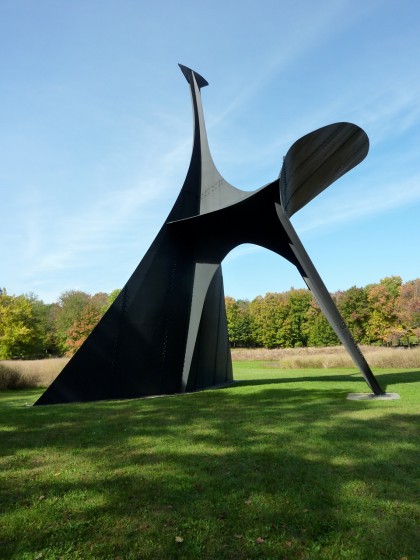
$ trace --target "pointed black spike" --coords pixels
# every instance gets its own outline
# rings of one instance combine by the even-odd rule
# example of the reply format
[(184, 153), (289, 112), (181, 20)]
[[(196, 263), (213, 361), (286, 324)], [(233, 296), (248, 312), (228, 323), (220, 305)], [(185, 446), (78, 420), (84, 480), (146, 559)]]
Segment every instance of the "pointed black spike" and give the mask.
[(197, 84), (200, 89), (210, 84), (200, 75), (196, 72), (189, 68), (181, 64), (179, 64), (179, 66), (185, 77), (187, 81), (191, 84), (192, 73), (193, 74), (194, 74)]

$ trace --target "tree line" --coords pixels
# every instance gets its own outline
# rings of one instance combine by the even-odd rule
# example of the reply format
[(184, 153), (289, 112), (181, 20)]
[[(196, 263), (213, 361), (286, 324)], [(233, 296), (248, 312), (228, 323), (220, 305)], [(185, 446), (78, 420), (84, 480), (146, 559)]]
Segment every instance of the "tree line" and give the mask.
[[(259, 296), (252, 300), (236, 300), (231, 297), (226, 297), (226, 307), (229, 338), (232, 346), (243, 347), (288, 348), (297, 347), (338, 345), (339, 341), (309, 290), (303, 289), (292, 289), (282, 293), (267, 293), (264, 297)], [(333, 299), (357, 343), (362, 344), (399, 345), (409, 346), (418, 343), (420, 338), (420, 279), (403, 283), (399, 275), (382, 279), (379, 283), (360, 287), (354, 286), (345, 291), (339, 291), (331, 294)]]
[[(33, 293), (22, 295), (9, 295), (5, 289), (0, 289), (0, 359), (28, 358), (73, 355), (115, 299), (120, 290), (115, 290), (109, 294), (99, 293), (92, 295), (76, 290), (63, 292), (56, 303), (46, 304)], [(237, 300), (232, 297), (225, 298), (229, 338), (233, 347), (264, 347), (268, 348), (285, 347), (326, 346), (340, 344), (309, 290), (293, 288), (284, 293), (271, 293), (248, 300)], [(345, 291), (335, 292), (332, 297), (357, 342), (363, 344), (402, 345), (407, 346), (418, 344), (420, 337), (420, 279), (405, 282), (398, 276), (391, 276), (362, 288), (354, 286)]]
[(66, 291), (61, 294), (57, 302), (50, 304), (46, 304), (33, 293), (15, 296), (9, 295), (3, 287), (0, 291), (0, 359), (29, 358), (39, 358), (53, 356), (72, 356), (81, 345), (117, 296), (120, 290), (115, 290), (109, 294), (104, 293), (88, 294), (82, 291), (74, 290)]

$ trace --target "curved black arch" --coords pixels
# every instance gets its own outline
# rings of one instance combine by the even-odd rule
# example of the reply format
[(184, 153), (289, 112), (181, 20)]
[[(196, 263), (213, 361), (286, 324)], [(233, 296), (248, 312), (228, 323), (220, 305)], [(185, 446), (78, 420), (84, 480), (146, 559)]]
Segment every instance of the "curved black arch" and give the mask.
[(369, 141), (363, 130), (351, 123), (332, 124), (310, 133), (294, 143), (285, 157), (279, 178), (255, 191), (249, 192), (235, 188), (223, 179), (213, 162), (208, 145), (201, 102), (200, 89), (208, 84), (206, 80), (187, 67), (179, 65), (191, 89), (194, 125), (194, 140), (190, 164), (183, 186), (173, 207), (151, 246), (113, 304), (72, 359), (35, 404), (40, 405), (58, 403), (130, 398), (197, 390), (232, 381), (232, 368), (227, 329), (221, 262), (232, 249), (241, 243), (254, 243), (275, 252), (295, 265), (318, 301), (324, 313), (374, 393), (378, 395), (383, 392), (356, 344), (299, 239), (289, 219), (297, 211), (341, 176), (363, 160), (368, 151)]

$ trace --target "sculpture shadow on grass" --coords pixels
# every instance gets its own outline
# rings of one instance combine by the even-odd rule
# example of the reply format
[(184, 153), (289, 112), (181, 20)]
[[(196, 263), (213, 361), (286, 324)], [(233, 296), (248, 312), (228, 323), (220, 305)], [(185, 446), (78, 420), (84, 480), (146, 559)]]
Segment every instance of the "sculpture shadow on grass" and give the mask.
[[(249, 380), (244, 380), (236, 381), (234, 385), (241, 386), (259, 386), (292, 383), (310, 383), (327, 382), (335, 383), (339, 381), (346, 383), (350, 382), (360, 383), (360, 379), (356, 372), (352, 373), (340, 373), (329, 375), (317, 375), (305, 376), (300, 373), (295, 376), (291, 375), (289, 370), (288, 377), (270, 378), (257, 378)], [(385, 389), (389, 386), (400, 384), (405, 384), (416, 383), (420, 381), (420, 370), (396, 372), (386, 372), (380, 373), (375, 376), (380, 383), (381, 387)]]
[[(3, 430), (1, 491), (3, 516), (11, 522), (1, 539), (5, 558), (33, 556), (48, 548), (51, 558), (71, 555), (105, 557), (116, 551), (121, 557), (172, 558), (182, 556), (173, 537), (181, 533), (188, 547), (197, 546), (197, 552), (189, 556), (203, 558), (280, 557), (290, 554), (283, 543), (293, 535), (302, 557), (328, 557), (332, 543), (359, 558), (416, 557), (419, 531), (416, 522), (418, 480), (413, 469), (418, 463), (418, 431), (415, 405), (408, 409), (406, 400), (371, 407), (367, 417), (351, 414), (355, 403), (341, 400), (328, 388), (287, 385), (246, 391), (225, 390), (174, 398), (106, 402), (64, 407), (15, 408), (2, 415)], [(255, 549), (255, 538), (261, 535), (267, 538), (263, 551)], [(312, 542), (320, 547), (316, 555), (310, 548)], [(247, 535), (238, 541), (236, 534)]]

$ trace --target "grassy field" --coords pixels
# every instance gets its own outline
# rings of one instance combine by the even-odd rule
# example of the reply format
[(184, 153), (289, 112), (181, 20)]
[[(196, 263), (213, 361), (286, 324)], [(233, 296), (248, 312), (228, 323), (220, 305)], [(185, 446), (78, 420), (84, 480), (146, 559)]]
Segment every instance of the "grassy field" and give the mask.
[(0, 361), (0, 390), (11, 389), (17, 389), (41, 387), (47, 387), (55, 379), (69, 360), (69, 358), (57, 358), (38, 360), (4, 360)]
[(87, 404), (29, 407), (41, 393), (40, 389), (0, 392), (0, 559), (30, 560), (226, 559), (373, 560), (420, 559), (419, 455), (420, 369), (375, 371), (386, 391), (401, 393), (400, 401), (347, 401), (346, 393), (368, 391), (355, 369), (284, 370), (275, 363), (246, 361), (234, 363), (237, 383), (229, 388), (179, 396)]
[[(343, 346), (333, 347), (313, 347), (273, 349), (255, 348), (248, 349), (240, 348), (232, 350), (232, 356), (235, 361), (262, 361), (269, 362), (275, 367), (286, 369), (327, 368), (349, 368), (354, 367), (353, 361)], [(376, 368), (420, 368), (420, 347), (406, 349), (402, 347), (385, 347), (362, 345), (361, 349), (370, 366)]]
[[(233, 360), (237, 362), (248, 361), (263, 361), (271, 367), (285, 369), (330, 368), (348, 368), (355, 367), (346, 350), (341, 346), (321, 348), (308, 347), (304, 348), (272, 349), (246, 349), (240, 348), (232, 350)], [(46, 387), (55, 379), (70, 358), (52, 358), (41, 360), (6, 360), (0, 361), (0, 390)], [(362, 351), (371, 367), (380, 368), (412, 368), (416, 369), (420, 367), (420, 347), (411, 349), (367, 346), (361, 346)]]

